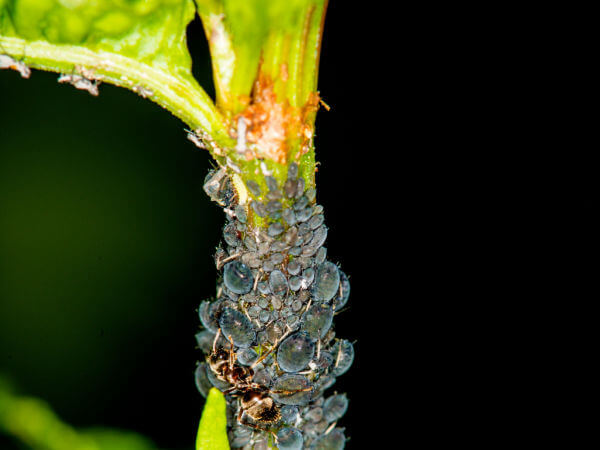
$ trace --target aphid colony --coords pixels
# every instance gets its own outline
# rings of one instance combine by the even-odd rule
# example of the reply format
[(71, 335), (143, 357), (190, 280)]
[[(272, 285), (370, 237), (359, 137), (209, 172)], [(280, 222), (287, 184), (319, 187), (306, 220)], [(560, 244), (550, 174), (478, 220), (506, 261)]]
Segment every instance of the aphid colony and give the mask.
[(31, 74), (31, 70), (26, 64), (21, 61), (18, 61), (8, 55), (0, 54), (0, 69), (11, 69), (19, 72), (22, 78), (29, 78)]
[[(254, 181), (247, 181), (248, 197), (246, 204), (239, 204), (229, 177), (224, 169), (209, 172), (204, 187), (207, 194), (224, 208), (228, 220), (223, 230), (225, 245), (216, 249), (215, 262), (221, 276), (215, 300), (200, 303), (199, 314), (204, 330), (196, 335), (198, 345), (206, 355), (206, 361), (199, 364), (196, 371), (196, 385), (204, 396), (213, 385), (228, 395), (229, 440), (232, 448), (257, 449), (278, 448), (283, 450), (310, 449), (343, 449), (345, 442), (344, 429), (337, 427), (337, 422), (346, 412), (348, 401), (344, 394), (334, 394), (324, 398), (324, 391), (335, 383), (336, 377), (346, 372), (355, 358), (352, 342), (336, 338), (332, 327), (333, 317), (348, 301), (350, 286), (348, 278), (337, 266), (327, 260), (324, 244), (327, 234), (322, 207), (315, 204), (315, 189), (305, 189), (304, 180), (298, 176), (298, 165), (291, 163), (285, 184), (280, 187), (273, 176), (265, 176), (266, 191)], [(266, 221), (264, 227), (249, 226), (248, 207)]]

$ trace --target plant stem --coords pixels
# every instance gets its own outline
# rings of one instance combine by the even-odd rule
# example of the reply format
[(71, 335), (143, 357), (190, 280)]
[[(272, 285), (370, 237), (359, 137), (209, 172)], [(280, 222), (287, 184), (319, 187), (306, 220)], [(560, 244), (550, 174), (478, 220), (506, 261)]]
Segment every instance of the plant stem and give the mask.
[[(52, 44), (42, 41), (26, 41), (22, 39), (9, 37), (0, 37), (0, 45), (4, 52), (13, 55), (24, 54), (21, 60), (33, 68), (57, 72), (70, 73), (83, 70), (93, 73), (95, 79), (133, 90), (143, 88), (150, 93), (147, 97), (171, 112), (194, 130), (202, 129), (221, 148), (231, 146), (233, 142), (227, 132), (224, 119), (209, 96), (192, 77), (185, 77), (175, 73), (161, 70), (144, 63), (114, 53), (103, 51), (94, 51), (78, 46)], [(26, 54), (22, 53), (26, 47)]]

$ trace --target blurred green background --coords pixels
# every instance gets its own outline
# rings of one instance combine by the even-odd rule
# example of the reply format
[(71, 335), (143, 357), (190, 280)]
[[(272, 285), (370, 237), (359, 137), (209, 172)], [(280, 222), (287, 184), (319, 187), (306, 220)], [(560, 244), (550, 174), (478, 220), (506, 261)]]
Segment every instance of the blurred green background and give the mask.
[[(99, 418), (111, 418), (100, 424), (139, 430), (151, 429), (158, 445), (191, 447), (202, 405), (192, 380), (197, 354), (193, 335), (198, 326), (195, 310), (200, 300), (214, 294), (215, 273), (212, 257), (223, 215), (201, 190), (210, 163), (208, 155), (186, 140), (183, 124), (160, 107), (128, 91), (108, 85), (101, 86), (101, 95), (96, 98), (56, 81), (57, 74), (34, 71), (30, 80), (21, 79), (15, 71), (0, 71), (0, 374), (8, 375), (21, 392), (47, 400), (64, 420), (76, 426), (98, 425)], [(209, 60), (201, 30), (195, 27), (192, 49), (198, 65), (193, 71), (204, 86), (210, 86)]]
[[(56, 82), (57, 74), (34, 71), (27, 81), (14, 71), (4, 70), (0, 72), (0, 376), (8, 377), (19, 393), (46, 401), (63, 421), (79, 429), (100, 426), (139, 432), (164, 449), (192, 449), (203, 402), (194, 385), (193, 372), (201, 353), (196, 349), (194, 335), (199, 327), (196, 309), (201, 300), (215, 294), (215, 270), (212, 257), (224, 218), (221, 211), (202, 191), (203, 180), (210, 166), (209, 156), (186, 139), (183, 123), (155, 104), (121, 88), (101, 84), (99, 98)], [(367, 204), (360, 182), (365, 167), (351, 153), (361, 145), (355, 133), (346, 133), (361, 103), (369, 98), (347, 96), (348, 86), (355, 86), (366, 65), (355, 53), (360, 36), (355, 33), (353, 20), (344, 20), (335, 1), (329, 8), (322, 55), (320, 89), (333, 111), (318, 114), (317, 131), (319, 202), (326, 207), (329, 230), (328, 253), (352, 278), (351, 310), (335, 325), (339, 335), (350, 339), (371, 337), (352, 324), (352, 317), (368, 317), (369, 311), (360, 312), (360, 296), (371, 292), (367, 277), (356, 276), (363, 252), (371, 251), (371, 240), (357, 239), (370, 223), (369, 216), (353, 222), (353, 207)], [(356, 366), (336, 383), (336, 391), (350, 391), (351, 407), (343, 421), (353, 437), (347, 448), (360, 448), (360, 434), (350, 425), (362, 415), (358, 405), (370, 403), (368, 390), (361, 389), (365, 375), (360, 373), (361, 341), (357, 342)], [(190, 24), (188, 41), (194, 62), (193, 72), (203, 87), (213, 94), (209, 56), (199, 21)], [(0, 450), (30, 448), (0, 433)]]

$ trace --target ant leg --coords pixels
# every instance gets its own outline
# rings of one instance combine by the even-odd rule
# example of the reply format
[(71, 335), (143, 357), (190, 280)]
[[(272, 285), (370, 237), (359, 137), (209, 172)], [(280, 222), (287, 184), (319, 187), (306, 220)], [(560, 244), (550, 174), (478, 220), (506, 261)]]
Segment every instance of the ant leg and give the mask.
[(234, 366), (235, 360), (234, 343), (230, 334), (227, 338), (228, 339), (230, 343), (229, 360), (230, 368), (233, 368)]
[(236, 386), (232, 386), (234, 387), (229, 388), (224, 391), (221, 392), (224, 394), (229, 394), (237, 389), (237, 387)]

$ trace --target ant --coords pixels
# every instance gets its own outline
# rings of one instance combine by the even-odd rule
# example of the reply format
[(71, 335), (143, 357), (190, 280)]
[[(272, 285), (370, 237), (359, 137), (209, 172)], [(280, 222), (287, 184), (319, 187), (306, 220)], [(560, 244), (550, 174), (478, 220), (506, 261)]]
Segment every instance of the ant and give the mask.
[[(231, 335), (227, 337), (230, 343), (230, 349), (226, 350), (216, 345), (221, 332), (219, 327), (214, 341), (212, 352), (207, 358), (208, 365), (218, 379), (233, 385), (222, 393), (230, 394), (240, 399), (240, 407), (237, 419), (238, 423), (262, 431), (268, 431), (263, 428), (243, 419), (245, 414), (258, 423), (266, 426), (278, 422), (281, 418), (280, 408), (276, 404), (270, 394), (292, 394), (298, 392), (311, 391), (313, 387), (294, 390), (271, 390), (267, 387), (251, 381), (254, 375), (254, 368), (274, 351), (277, 346), (277, 342), (266, 352), (262, 355), (249, 367), (244, 367), (237, 364), (233, 341)], [(287, 331), (278, 341), (283, 340), (291, 331)]]

